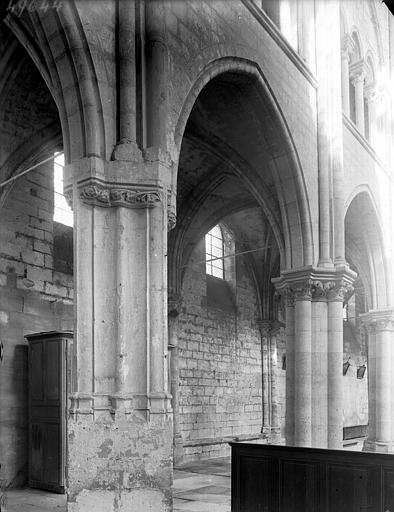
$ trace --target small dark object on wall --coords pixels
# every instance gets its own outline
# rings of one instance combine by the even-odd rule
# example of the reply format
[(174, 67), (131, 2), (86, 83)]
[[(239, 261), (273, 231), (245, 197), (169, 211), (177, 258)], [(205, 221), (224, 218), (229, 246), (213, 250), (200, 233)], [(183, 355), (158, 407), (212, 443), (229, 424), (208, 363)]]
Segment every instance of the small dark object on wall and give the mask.
[(366, 364), (364, 363), (365, 364), (359, 367), (358, 366), (357, 373), (357, 379), (363, 379), (366, 369)]

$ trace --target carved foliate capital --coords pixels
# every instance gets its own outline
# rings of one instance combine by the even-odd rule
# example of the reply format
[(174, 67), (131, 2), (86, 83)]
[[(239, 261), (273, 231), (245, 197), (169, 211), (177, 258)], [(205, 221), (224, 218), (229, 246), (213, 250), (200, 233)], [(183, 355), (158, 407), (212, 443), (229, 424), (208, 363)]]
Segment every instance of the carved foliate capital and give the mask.
[(373, 103), (374, 102), (378, 99), (379, 95), (378, 90), (376, 83), (377, 82), (374, 82), (369, 84), (364, 87), (364, 95), (369, 103)]
[(360, 316), (363, 325), (366, 329), (369, 334), (374, 334), (378, 332), (385, 331), (394, 331), (394, 311), (390, 309), (386, 310), (372, 310)]
[(168, 212), (168, 231), (169, 231), (175, 228), (176, 224), (176, 216), (175, 212), (169, 211)]
[(168, 231), (169, 231), (175, 228), (176, 224), (176, 200), (175, 196), (172, 191), (170, 187), (168, 190), (167, 197), (167, 201), (168, 223)]
[(364, 59), (362, 59), (357, 62), (351, 65), (349, 70), (350, 72), (350, 77), (354, 85), (358, 82), (362, 82), (364, 81), (367, 74), (367, 68)]
[(319, 267), (315, 268), (311, 268), (292, 271), (284, 271), (280, 277), (272, 280), (277, 290), (286, 300), (287, 305), (293, 306), (295, 301), (306, 301), (310, 300), (317, 301), (344, 301), (353, 291), (352, 283), (357, 275), (347, 268), (340, 270), (342, 271), (324, 269)]
[(350, 35), (346, 34), (343, 38), (341, 44), (341, 52), (342, 58), (347, 59), (349, 60), (350, 56), (352, 53), (355, 47), (355, 43), (353, 39)]
[(145, 208), (154, 207), (158, 202), (162, 201), (162, 191), (159, 189), (155, 189), (133, 184), (115, 184), (103, 182), (95, 179), (91, 179), (78, 185), (80, 198), (87, 204), (104, 207), (110, 207), (121, 206), (131, 208)]
[(65, 198), (68, 205), (72, 210), (73, 208), (73, 194), (72, 189), (67, 189), (69, 190), (65, 190), (63, 195), (64, 195)]
[(344, 302), (348, 296), (352, 294), (354, 289), (351, 284), (343, 280), (334, 281), (327, 283), (327, 296), (328, 300), (333, 301)]
[(293, 287), (296, 301), (305, 301), (312, 300), (312, 297), (314, 289), (314, 283), (311, 279), (308, 279), (294, 283)]
[(273, 321), (271, 320), (257, 320), (257, 324), (259, 328), (260, 332), (263, 337), (268, 337), (272, 330), (273, 325)]
[(182, 305), (183, 304), (183, 300), (181, 296), (176, 294), (169, 294), (168, 299), (168, 316), (172, 317), (176, 317), (180, 314)]
[(287, 307), (294, 307), (295, 305), (295, 293), (293, 288), (289, 285), (287, 285), (279, 291), (277, 292), (279, 293), (283, 296), (286, 308)]

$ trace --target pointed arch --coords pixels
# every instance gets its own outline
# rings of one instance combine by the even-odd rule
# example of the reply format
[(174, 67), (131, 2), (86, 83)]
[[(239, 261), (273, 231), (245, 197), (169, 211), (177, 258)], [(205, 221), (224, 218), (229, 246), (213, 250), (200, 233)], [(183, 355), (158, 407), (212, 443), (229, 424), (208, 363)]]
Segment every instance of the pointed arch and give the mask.
[(6, 17), (5, 22), (31, 57), (43, 78), (58, 108), (62, 129), (65, 156), (67, 163), (86, 156), (97, 156), (104, 159), (106, 155), (106, 147), (103, 111), (97, 76), (89, 46), (76, 6), (69, 1), (58, 11), (52, 8), (43, 14), (39, 11), (27, 12), (18, 17), (10, 14)]
[[(285, 246), (285, 255), (281, 263), (283, 268), (292, 268), (313, 264), (313, 240), (311, 216), (305, 181), (296, 148), (289, 128), (279, 105), (262, 71), (255, 62), (244, 59), (232, 57), (225, 57), (211, 62), (204, 68), (190, 90), (183, 104), (174, 133), (174, 141), (178, 154), (178, 163), (183, 135), (190, 115), (197, 99), (206, 86), (216, 78), (231, 73), (241, 75), (248, 78), (254, 84), (256, 95), (268, 114), (272, 128), (266, 136), (272, 151), (276, 193), (280, 211), (281, 219), (281, 227), (272, 226), (279, 245)], [(262, 197), (258, 197), (261, 184), (259, 175), (253, 175), (255, 196), (265, 212), (269, 217), (270, 214), (264, 204)], [(274, 139), (279, 133), (281, 138), (280, 148)]]
[(382, 221), (372, 193), (368, 185), (361, 185), (355, 188), (345, 204), (345, 242), (348, 260), (354, 262), (363, 280), (367, 295), (369, 309), (385, 309), (391, 305), (390, 275), (382, 228)]

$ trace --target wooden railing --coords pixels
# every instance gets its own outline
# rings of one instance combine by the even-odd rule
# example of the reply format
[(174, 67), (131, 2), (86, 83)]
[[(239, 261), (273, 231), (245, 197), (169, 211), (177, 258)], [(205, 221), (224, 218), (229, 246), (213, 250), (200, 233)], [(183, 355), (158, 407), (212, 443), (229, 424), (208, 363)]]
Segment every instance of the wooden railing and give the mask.
[(250, 443), (230, 443), (232, 450), (232, 512), (394, 512), (394, 455), (373, 453), (266, 445)]

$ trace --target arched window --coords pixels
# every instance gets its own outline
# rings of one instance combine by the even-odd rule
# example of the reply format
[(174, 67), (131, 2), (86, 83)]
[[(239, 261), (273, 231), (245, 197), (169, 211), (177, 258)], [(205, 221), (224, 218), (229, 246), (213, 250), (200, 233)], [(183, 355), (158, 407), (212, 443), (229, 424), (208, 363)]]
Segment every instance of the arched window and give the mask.
[(215, 225), (205, 236), (206, 258), (206, 274), (222, 279), (224, 279), (224, 251), (223, 236), (222, 231), (219, 225)]
[(53, 221), (72, 227), (73, 225), (73, 213), (71, 209), (68, 205), (63, 192), (63, 181), (64, 159), (64, 153), (59, 153), (55, 156), (54, 163), (54, 214)]
[(73, 213), (66, 200), (63, 191), (64, 153), (56, 153), (54, 161), (54, 196), (53, 227), (53, 265), (56, 272), (73, 275)]

